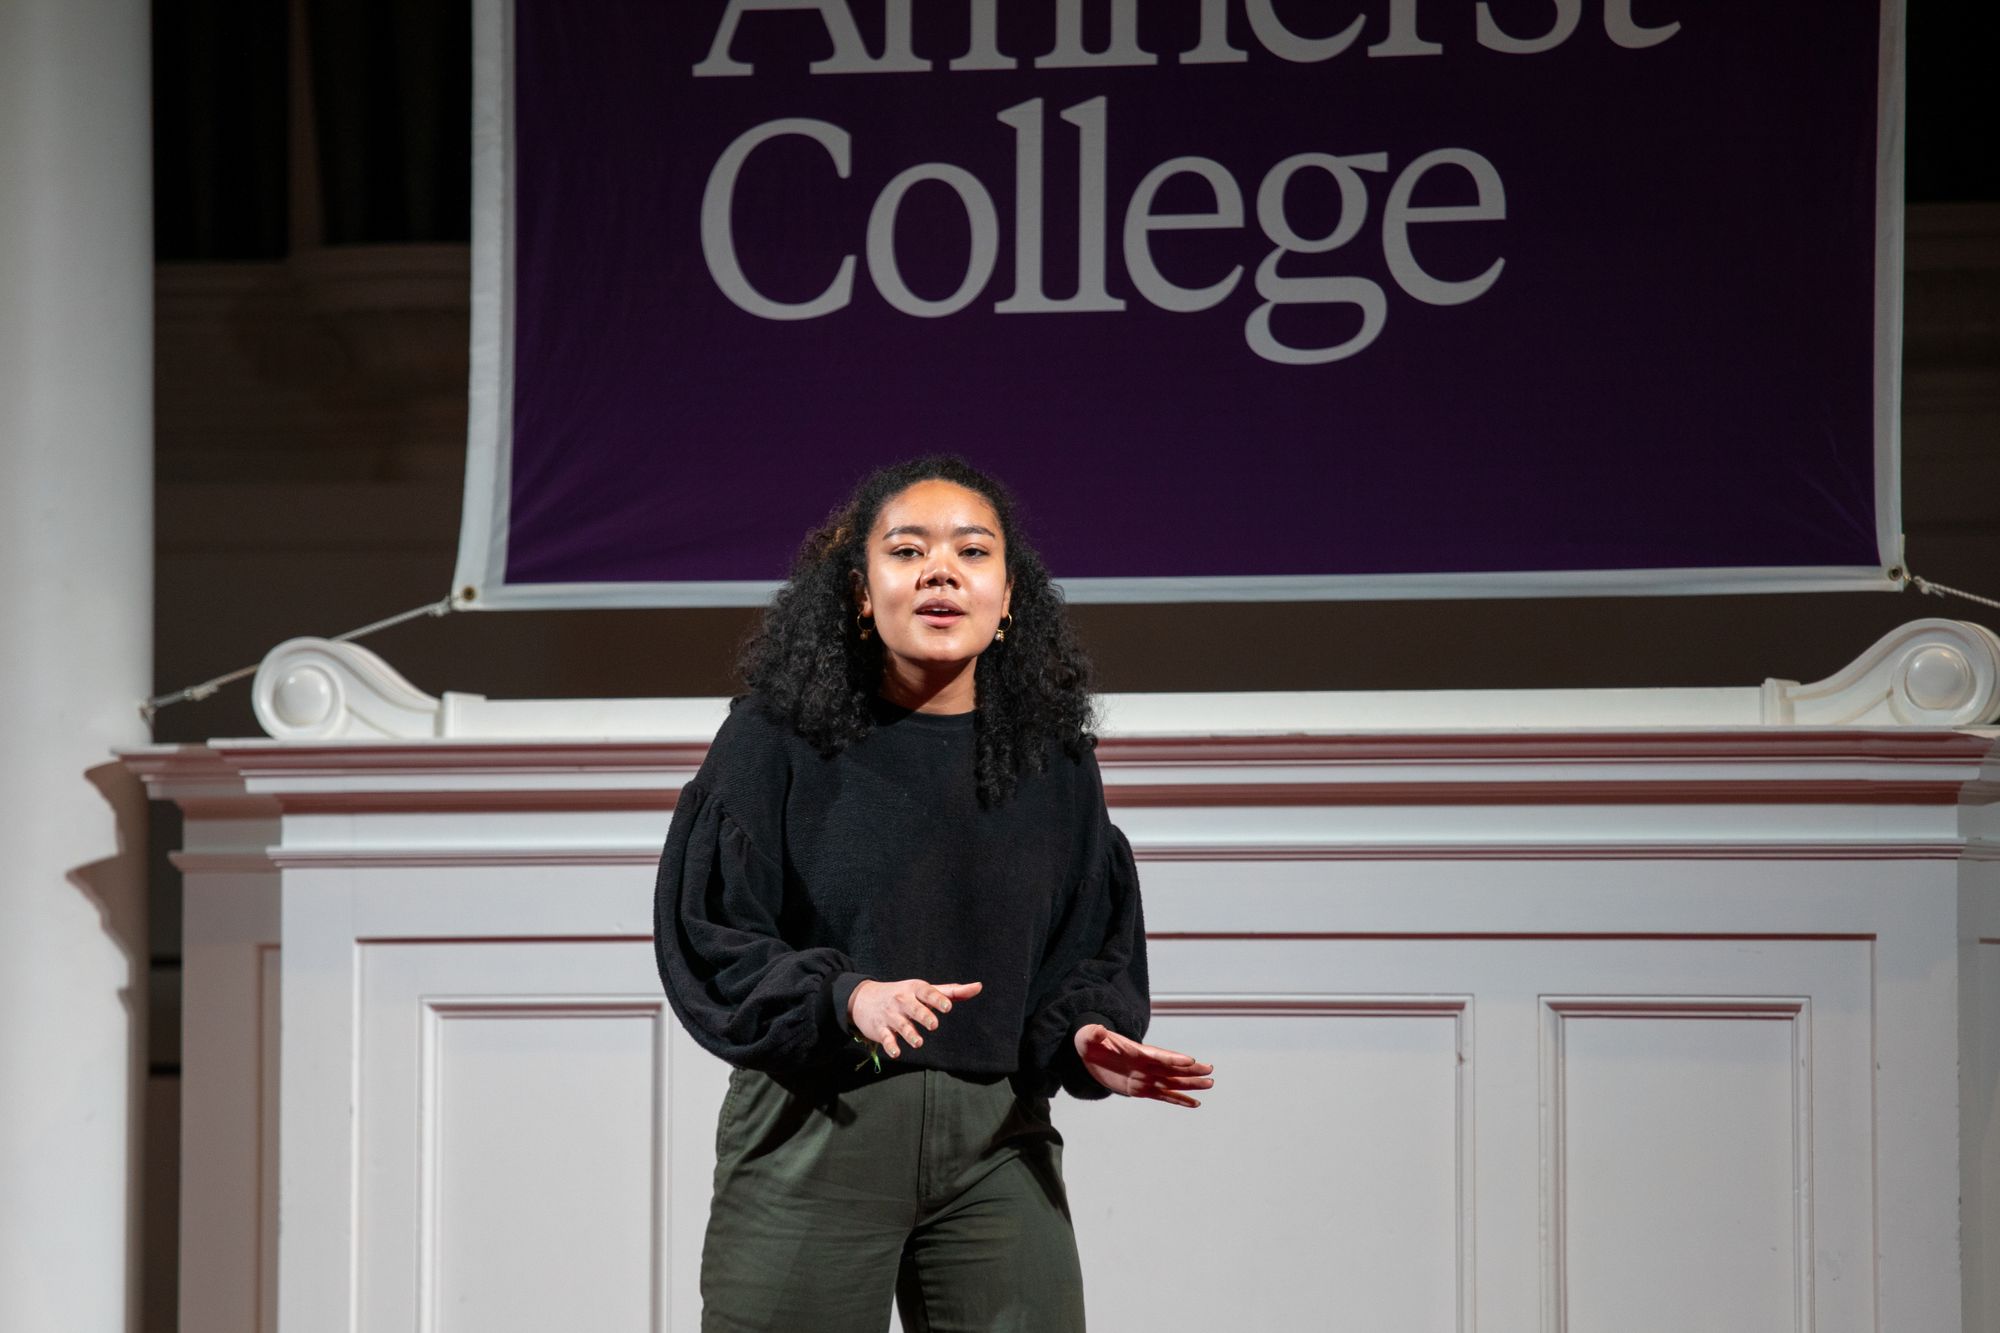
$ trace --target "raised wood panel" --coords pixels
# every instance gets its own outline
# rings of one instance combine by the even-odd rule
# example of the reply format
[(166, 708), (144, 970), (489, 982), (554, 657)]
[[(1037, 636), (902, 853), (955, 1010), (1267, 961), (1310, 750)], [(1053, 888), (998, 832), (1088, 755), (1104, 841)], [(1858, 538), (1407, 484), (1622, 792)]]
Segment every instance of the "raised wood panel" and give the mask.
[[(1153, 939), (1150, 950), (1159, 1009), (1151, 1040), (1215, 1062), (1219, 1085), (1193, 1113), (1139, 1103), (1059, 1104), (1058, 1123), (1075, 1148), (1066, 1161), (1080, 1228), (1091, 1219), (1091, 1307), (1117, 1328), (1159, 1326), (1179, 1309), (1137, 1280), (1141, 1245), (1155, 1267), (1202, 1270), (1218, 1247), (1290, 1246), (1302, 1235), (1338, 1238), (1344, 1225), (1322, 1182), (1392, 1180), (1364, 1204), (1391, 1219), (1409, 1207), (1430, 1208), (1440, 1162), (1461, 1162), (1459, 1205), (1469, 1222), (1458, 1249), (1484, 1327), (1585, 1331), (1659, 1328), (1857, 1333), (1875, 1328), (1875, 943), (1867, 938), (1677, 938), (1653, 936), (1276, 935)], [(1456, 1014), (1460, 1143), (1440, 1128), (1411, 1081), (1352, 1040), (1367, 1006), (1413, 1015), (1447, 1006)], [(1230, 1308), (1262, 1327), (1422, 1327), (1403, 1293), (1363, 1281), (1345, 1288), (1363, 1306), (1346, 1322), (1323, 1320), (1326, 1297), (1260, 1281), (1230, 1287)], [(1186, 1225), (1136, 1224), (1175, 1202), (1163, 1186), (1130, 1184), (1141, 1164), (1198, 1166)], [(1396, 1129), (1372, 1135), (1324, 1108), (1358, 1096), (1383, 1112)], [(1387, 1169), (1417, 1129), (1431, 1141), (1425, 1168)], [(1698, 1270), (1707, 1286), (1633, 1307), (1634, 1291), (1675, 1291)], [(1309, 1273), (1342, 1269), (1349, 1246), (1330, 1242)], [(1320, 1117), (1323, 1133), (1284, 1133), (1291, 1112)], [(1229, 1217), (1224, 1240), (1197, 1219)], [(1436, 1250), (1404, 1233), (1404, 1254)], [(1267, 1176), (1320, 1187), (1269, 1188)], [(1565, 1136), (1560, 1114), (1570, 1114), (1581, 1143)], [(1289, 1056), (1289, 1082), (1267, 1072)], [(1640, 1115), (1649, 1096), (1668, 1109)]]
[[(673, 1243), (676, 1203), (705, 1209), (707, 1164), (689, 1163), (677, 1126), (700, 1122), (672, 1115), (678, 1071), (686, 1067), (718, 1102), (722, 1077), (707, 1057), (687, 1061), (643, 941), (360, 941), (357, 967), (361, 1019), (357, 1057), (357, 1307), (361, 1328), (436, 1333), (514, 1333), (566, 1327), (613, 1333), (663, 1333), (696, 1326), (684, 1312), (696, 1272)], [(712, 1138), (712, 1112), (697, 1139)]]
[(1550, 1110), (1546, 1186), (1552, 1236), (1552, 1314), (1561, 1333), (1779, 1332), (1810, 1329), (1812, 1248), (1810, 1010), (1806, 1000), (1775, 998), (1740, 1004), (1707, 997), (1548, 999), (1544, 1078)]
[[(1464, 997), (1382, 997), (1328, 993), (1257, 997), (1160, 995), (1150, 1042), (1214, 1057), (1223, 1092), (1193, 1110), (1147, 1101), (1057, 1102), (1057, 1122), (1067, 1141), (1065, 1164), (1093, 1328), (1395, 1329), (1400, 1333), (1440, 1333), (1472, 1327), (1469, 1170), (1472, 1131), (1465, 1085), (1466, 1032)], [(1161, 1252), (1161, 1235), (1176, 1237), (1170, 1251)]]
[(531, 1001), (423, 1000), (420, 1180), (419, 1327), (439, 1333), (512, 1333), (582, 1325), (608, 1332), (659, 1329), (659, 1211), (654, 1182), (661, 1175), (664, 1110), (658, 1097), (661, 1006), (579, 997)]

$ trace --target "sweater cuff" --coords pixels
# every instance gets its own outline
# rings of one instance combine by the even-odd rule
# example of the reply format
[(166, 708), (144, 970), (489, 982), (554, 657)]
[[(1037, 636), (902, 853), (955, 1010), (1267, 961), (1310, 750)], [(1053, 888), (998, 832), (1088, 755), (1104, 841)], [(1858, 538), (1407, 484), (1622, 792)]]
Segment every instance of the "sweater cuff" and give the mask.
[(831, 986), (831, 998), (836, 1018), (842, 1032), (848, 1035), (855, 1035), (849, 1008), (851, 996), (861, 982), (870, 979), (862, 974), (853, 972), (844, 972), (836, 975)]
[(1100, 1024), (1112, 1031), (1118, 1031), (1116, 1025), (1106, 1016), (1091, 1011), (1076, 1016), (1070, 1025), (1069, 1038), (1072, 1049), (1074, 1051), (1074, 1037), (1080, 1029), (1092, 1024)]

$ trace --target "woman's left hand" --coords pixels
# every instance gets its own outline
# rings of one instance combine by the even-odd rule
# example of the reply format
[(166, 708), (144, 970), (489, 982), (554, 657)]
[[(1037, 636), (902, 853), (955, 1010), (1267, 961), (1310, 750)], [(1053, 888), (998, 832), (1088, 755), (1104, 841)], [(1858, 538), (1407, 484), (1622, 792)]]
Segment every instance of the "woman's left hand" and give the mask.
[(1194, 1108), (1201, 1103), (1181, 1090), (1213, 1087), (1213, 1065), (1200, 1062), (1190, 1055), (1140, 1043), (1093, 1022), (1074, 1033), (1075, 1048), (1093, 1079), (1113, 1092), (1128, 1096), (1149, 1098)]

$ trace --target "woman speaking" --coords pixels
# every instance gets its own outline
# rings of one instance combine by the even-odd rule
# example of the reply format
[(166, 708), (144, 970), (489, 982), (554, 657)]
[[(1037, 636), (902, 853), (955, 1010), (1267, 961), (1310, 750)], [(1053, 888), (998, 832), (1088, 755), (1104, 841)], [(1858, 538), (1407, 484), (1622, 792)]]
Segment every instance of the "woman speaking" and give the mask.
[(942, 455), (879, 470), (805, 543), (742, 655), (745, 682), (699, 771), (680, 792), (658, 873), (654, 929), (659, 970), (670, 1005), (696, 1041), (734, 1066), (717, 1128), (714, 1191), (701, 1264), (704, 1331), (881, 1333), (893, 1299), (907, 1333), (983, 1330), (1060, 1333), (1084, 1329), (1082, 1284), (1049, 1099), (1057, 1087), (1080, 1099), (1125, 1095), (1194, 1108), (1192, 1091), (1213, 1086), (1212, 1065), (1142, 1042), (1150, 1016), (1141, 898), (1130, 846), (1108, 817), (1094, 747), (1088, 665), (1045, 568), (1017, 527), (1007, 490), (960, 460)]

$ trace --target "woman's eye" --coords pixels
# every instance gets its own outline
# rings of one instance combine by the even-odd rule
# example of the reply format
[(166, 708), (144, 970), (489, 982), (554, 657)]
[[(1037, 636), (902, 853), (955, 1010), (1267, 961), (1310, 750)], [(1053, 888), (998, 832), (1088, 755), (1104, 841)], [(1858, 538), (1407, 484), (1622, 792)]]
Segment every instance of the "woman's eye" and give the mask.
[(981, 556), (988, 553), (982, 548), (975, 547), (965, 548), (963, 554), (970, 556)]
[(894, 550), (890, 553), (894, 557), (899, 557), (908, 555), (917, 554), (915, 548), (907, 547), (901, 547)]

